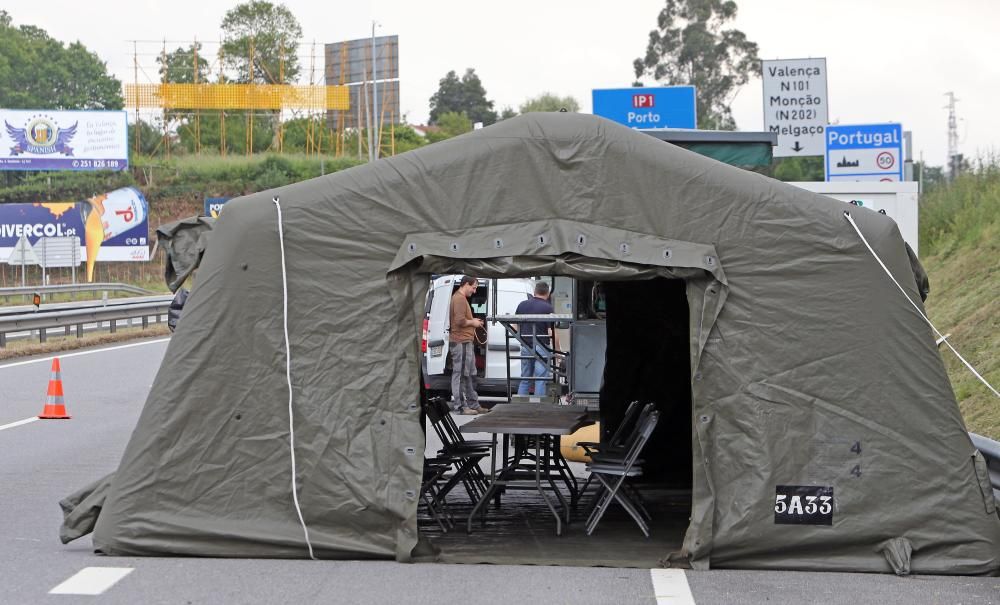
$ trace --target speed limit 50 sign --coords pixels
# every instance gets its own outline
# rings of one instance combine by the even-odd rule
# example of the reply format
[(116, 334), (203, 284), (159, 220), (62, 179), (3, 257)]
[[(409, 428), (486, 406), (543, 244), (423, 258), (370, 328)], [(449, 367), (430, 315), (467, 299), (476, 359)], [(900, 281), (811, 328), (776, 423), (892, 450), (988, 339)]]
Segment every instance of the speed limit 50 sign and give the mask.
[(825, 157), (826, 181), (874, 181), (897, 182), (903, 180), (903, 159), (902, 155), (903, 133), (901, 124), (889, 123), (885, 124), (851, 125), (829, 125), (824, 133), (826, 145)]

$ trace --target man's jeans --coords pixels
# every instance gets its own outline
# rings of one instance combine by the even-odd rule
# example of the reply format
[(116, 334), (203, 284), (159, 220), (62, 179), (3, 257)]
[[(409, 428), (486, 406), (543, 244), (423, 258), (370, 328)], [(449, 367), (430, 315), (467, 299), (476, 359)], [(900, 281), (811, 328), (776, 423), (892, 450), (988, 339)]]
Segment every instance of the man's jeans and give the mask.
[[(532, 349), (521, 345), (521, 357), (531, 357), (528, 359), (521, 359), (521, 375), (522, 379), (520, 382), (517, 395), (529, 395), (529, 390), (530, 380), (524, 380), (524, 378), (546, 378), (551, 376), (548, 360), (551, 356), (551, 352), (547, 348), (540, 344), (536, 344), (535, 349), (542, 358), (546, 360), (545, 362), (532, 355)], [(551, 381), (535, 380), (534, 396), (545, 396), (546, 392), (546, 384)]]
[(467, 407), (473, 409), (479, 409), (480, 405), (475, 387), (476, 368), (475, 363), (475, 354), (472, 341), (465, 343), (450, 343), (449, 348), (452, 364), (451, 386), (453, 403), (452, 408), (457, 411)]

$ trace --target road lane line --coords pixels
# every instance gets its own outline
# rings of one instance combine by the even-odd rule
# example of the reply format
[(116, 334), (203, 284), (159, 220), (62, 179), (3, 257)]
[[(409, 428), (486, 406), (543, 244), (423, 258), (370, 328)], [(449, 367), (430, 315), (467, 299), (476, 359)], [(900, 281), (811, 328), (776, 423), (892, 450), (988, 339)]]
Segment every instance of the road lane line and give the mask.
[(37, 416), (29, 418), (3, 425), (0, 425), (0, 431), (7, 429), (12, 428), (33, 422), (38, 420)]
[(134, 568), (112, 567), (86, 567), (49, 591), (49, 594), (98, 595), (103, 593), (131, 572)]
[(683, 569), (650, 569), (655, 597), (658, 605), (696, 605)]
[(98, 349), (55, 355), (47, 357), (0, 365), (1, 369), (42, 362), (49, 361), (57, 357), (63, 359), (78, 356), (111, 351), (140, 346), (168, 342), (170, 338), (156, 339), (158, 340), (146, 341)]

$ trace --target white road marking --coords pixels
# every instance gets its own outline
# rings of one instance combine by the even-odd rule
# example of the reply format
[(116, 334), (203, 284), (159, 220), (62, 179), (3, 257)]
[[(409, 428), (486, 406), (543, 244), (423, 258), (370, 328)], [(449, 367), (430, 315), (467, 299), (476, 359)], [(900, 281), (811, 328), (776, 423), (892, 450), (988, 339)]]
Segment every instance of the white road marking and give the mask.
[(0, 425), (0, 431), (7, 429), (12, 428), (33, 422), (38, 420), (37, 416), (29, 418), (3, 425)]
[(683, 569), (651, 569), (651, 576), (655, 597), (658, 605), (696, 605)]
[(42, 362), (49, 361), (57, 357), (63, 359), (78, 356), (117, 350), (134, 347), (167, 342), (171, 339), (169, 338), (156, 339), (158, 340), (147, 341), (97, 349), (62, 354), (41, 358), (1, 365), (1, 369)]
[(132, 572), (134, 568), (112, 567), (86, 567), (62, 583), (50, 590), (48, 594), (99, 595), (103, 593), (127, 575)]

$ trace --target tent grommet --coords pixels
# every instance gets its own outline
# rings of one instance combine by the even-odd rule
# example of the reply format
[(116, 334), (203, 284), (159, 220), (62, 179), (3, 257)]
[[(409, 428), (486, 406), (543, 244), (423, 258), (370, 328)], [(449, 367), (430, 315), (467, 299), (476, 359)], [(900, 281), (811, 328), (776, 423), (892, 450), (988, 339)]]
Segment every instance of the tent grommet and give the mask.
[(586, 246), (587, 240), (586, 236), (582, 233), (577, 235), (576, 242), (578, 247), (582, 248)]
[(630, 255), (630, 247), (628, 243), (623, 242), (619, 245), (619, 249), (622, 254), (626, 256)]
[(417, 248), (415, 243), (409, 243), (407, 247), (408, 253), (412, 254), (416, 253)]
[(540, 246), (546, 246), (548, 243), (548, 239), (546, 235), (544, 234), (540, 234), (537, 239), (539, 247)]
[(498, 238), (494, 239), (494, 244), (495, 248), (500, 249), (504, 247), (504, 243), (502, 239)]
[(451, 252), (456, 253), (458, 252), (460, 248), (458, 242), (453, 242), (450, 244), (450, 248)]
[(663, 250), (663, 255), (664, 259), (669, 260), (672, 258), (672, 250), (668, 248)]
[(405, 497), (411, 500), (415, 498), (416, 494), (414, 490), (410, 489), (409, 489), (404, 492)]

